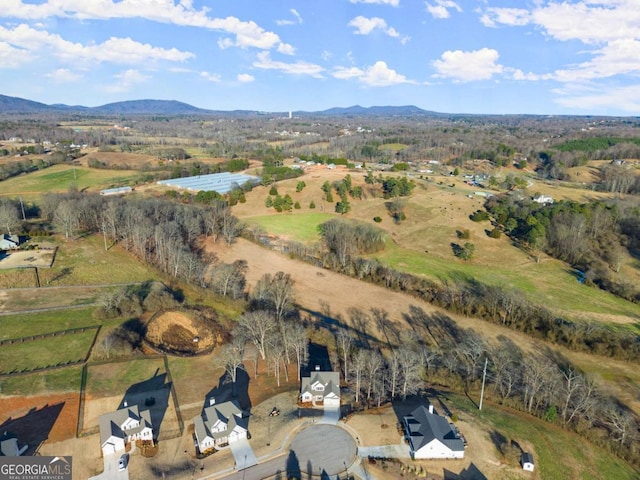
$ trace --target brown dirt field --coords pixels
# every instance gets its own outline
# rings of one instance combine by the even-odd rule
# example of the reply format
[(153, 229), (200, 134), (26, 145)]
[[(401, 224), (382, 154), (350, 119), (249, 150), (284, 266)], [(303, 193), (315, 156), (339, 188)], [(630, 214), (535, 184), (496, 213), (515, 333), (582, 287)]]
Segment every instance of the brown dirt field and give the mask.
[[(0, 426), (3, 431), (9, 431), (18, 435), (20, 444), (27, 443), (31, 446), (28, 438), (37, 438), (51, 442), (56, 442), (75, 438), (78, 419), (79, 399), (79, 393), (72, 392), (46, 395), (23, 397), (11, 396), (0, 397)], [(42, 431), (42, 426), (50, 426), (50, 431)]]

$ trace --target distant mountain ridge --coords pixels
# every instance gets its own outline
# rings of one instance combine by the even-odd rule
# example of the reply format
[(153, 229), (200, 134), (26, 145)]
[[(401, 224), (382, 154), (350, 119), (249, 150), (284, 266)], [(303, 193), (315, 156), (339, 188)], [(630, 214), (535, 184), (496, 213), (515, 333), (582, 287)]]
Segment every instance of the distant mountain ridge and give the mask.
[[(93, 115), (119, 115), (123, 114), (136, 115), (221, 115), (244, 116), (258, 115), (257, 111), (243, 110), (224, 111), (203, 109), (175, 100), (165, 100), (145, 99), (116, 102), (94, 107), (89, 107), (77, 105), (71, 106), (60, 104), (49, 105), (31, 100), (3, 95), (0, 94), (0, 113), (73, 113)], [(435, 112), (427, 111), (415, 106), (380, 106), (364, 107), (357, 105), (349, 107), (336, 107), (316, 112), (298, 111), (294, 112), (296, 116), (320, 115), (325, 116), (405, 116), (428, 115), (445, 115)], [(286, 116), (285, 112), (267, 112), (271, 114)]]

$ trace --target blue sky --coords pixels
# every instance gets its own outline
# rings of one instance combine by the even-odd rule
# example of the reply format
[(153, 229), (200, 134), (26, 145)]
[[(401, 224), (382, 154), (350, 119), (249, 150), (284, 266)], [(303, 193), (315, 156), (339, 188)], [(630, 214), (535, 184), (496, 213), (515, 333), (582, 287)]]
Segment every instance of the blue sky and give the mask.
[(180, 100), (202, 108), (226, 110), (243, 109), (270, 111), (321, 110), (336, 106), (415, 105), (428, 110), (456, 113), (495, 113), (640, 115), (640, 0), (364, 0), (0, 0), (0, 93), (49, 103), (94, 106), (116, 101), (147, 98)]

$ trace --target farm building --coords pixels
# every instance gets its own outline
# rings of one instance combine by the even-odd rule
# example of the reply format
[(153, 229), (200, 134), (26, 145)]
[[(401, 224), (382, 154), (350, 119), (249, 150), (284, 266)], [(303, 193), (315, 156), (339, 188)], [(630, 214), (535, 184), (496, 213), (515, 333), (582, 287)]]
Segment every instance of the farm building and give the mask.
[(529, 453), (523, 452), (525, 453), (522, 453), (520, 462), (523, 470), (528, 471), (534, 471), (535, 466), (534, 463), (533, 456)]
[(223, 173), (202, 175), (158, 181), (158, 185), (163, 185), (170, 186), (195, 192), (202, 191), (214, 191), (220, 194), (224, 194), (248, 182), (256, 184), (260, 181), (259, 177), (243, 174), (225, 172)]
[(132, 192), (132, 187), (127, 186), (125, 187), (119, 187), (102, 190), (100, 191), (100, 195), (104, 196), (117, 195), (121, 195), (126, 194)]
[(459, 459), (464, 458), (465, 449), (464, 442), (445, 418), (433, 412), (433, 406), (429, 405), (428, 409), (423, 406), (418, 407), (409, 415), (404, 417), (405, 434), (410, 444), (411, 454), (414, 459)]

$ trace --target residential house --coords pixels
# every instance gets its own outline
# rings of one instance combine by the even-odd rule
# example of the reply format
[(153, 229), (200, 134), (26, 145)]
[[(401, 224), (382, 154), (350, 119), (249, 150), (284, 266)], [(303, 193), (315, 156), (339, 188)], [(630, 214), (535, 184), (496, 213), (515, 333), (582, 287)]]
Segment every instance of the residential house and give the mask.
[(2, 234), (0, 237), (0, 250), (13, 250), (18, 249), (21, 242), (20, 237), (17, 235)]
[[(204, 409), (201, 416), (196, 417), (194, 421), (195, 433), (198, 450), (202, 453), (212, 449), (222, 447), (239, 440), (247, 437), (248, 433), (248, 429), (247, 422), (239, 405), (236, 401), (229, 401), (218, 404), (214, 403)], [(216, 402), (212, 398), (210, 402)]]
[(99, 417), (101, 444), (103, 455), (112, 454), (125, 450), (126, 444), (138, 440), (154, 441), (150, 410), (139, 411), (138, 405), (128, 407), (125, 401), (125, 406), (114, 412), (105, 414)]
[(4, 432), (0, 437), (0, 456), (20, 456), (28, 449), (28, 445), (23, 445), (20, 449), (18, 442), (17, 436), (9, 432)]
[(405, 434), (410, 444), (411, 455), (415, 459), (460, 459), (464, 457), (464, 442), (451, 424), (443, 417), (434, 413), (433, 406), (429, 405), (428, 409), (423, 406), (418, 407), (409, 415), (404, 417)]
[(522, 467), (523, 470), (528, 471), (534, 471), (535, 466), (534, 464), (534, 460), (532, 454), (524, 452), (521, 455), (520, 463)]
[(310, 376), (301, 378), (301, 393), (300, 398), (302, 402), (322, 402), (326, 406), (340, 406), (340, 372), (319, 371), (315, 370)]

